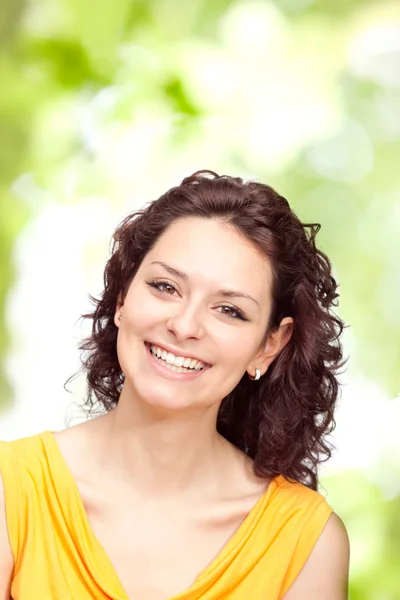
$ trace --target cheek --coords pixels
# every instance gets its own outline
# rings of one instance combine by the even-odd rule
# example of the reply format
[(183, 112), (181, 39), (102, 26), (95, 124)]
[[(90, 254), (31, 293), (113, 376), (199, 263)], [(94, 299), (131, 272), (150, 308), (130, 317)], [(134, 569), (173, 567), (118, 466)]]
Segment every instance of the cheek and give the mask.
[(129, 299), (129, 303), (125, 305), (125, 309), (123, 317), (125, 326), (131, 333), (135, 332), (139, 333), (146, 330), (150, 326), (158, 321), (162, 318), (162, 312), (160, 309), (160, 303), (153, 297), (149, 293), (139, 292), (133, 293)]
[(216, 336), (216, 342), (219, 347), (219, 355), (223, 357), (223, 361), (228, 365), (246, 368), (248, 363), (256, 352), (256, 348), (254, 342), (254, 333), (248, 332), (249, 331), (244, 332), (243, 329), (231, 330), (223, 327), (219, 328), (219, 335)]

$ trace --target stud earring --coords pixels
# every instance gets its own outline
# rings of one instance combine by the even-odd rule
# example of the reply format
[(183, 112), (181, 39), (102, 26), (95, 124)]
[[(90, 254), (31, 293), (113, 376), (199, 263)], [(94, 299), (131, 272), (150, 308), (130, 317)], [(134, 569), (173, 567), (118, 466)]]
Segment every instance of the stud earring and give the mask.
[(121, 314), (119, 314), (118, 317), (117, 317), (119, 321), (120, 321), (122, 317), (121, 318)]
[(254, 377), (253, 377), (250, 375), (249, 374), (250, 379), (255, 381), (259, 380), (261, 376), (261, 372), (260, 369), (256, 368)]

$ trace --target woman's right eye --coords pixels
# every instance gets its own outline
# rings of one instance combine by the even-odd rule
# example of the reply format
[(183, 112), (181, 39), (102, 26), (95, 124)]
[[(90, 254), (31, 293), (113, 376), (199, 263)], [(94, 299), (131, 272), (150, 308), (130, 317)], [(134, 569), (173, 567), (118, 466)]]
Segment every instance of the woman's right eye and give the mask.
[(177, 291), (175, 287), (170, 283), (167, 281), (152, 281), (147, 284), (148, 285), (163, 294), (172, 295)]

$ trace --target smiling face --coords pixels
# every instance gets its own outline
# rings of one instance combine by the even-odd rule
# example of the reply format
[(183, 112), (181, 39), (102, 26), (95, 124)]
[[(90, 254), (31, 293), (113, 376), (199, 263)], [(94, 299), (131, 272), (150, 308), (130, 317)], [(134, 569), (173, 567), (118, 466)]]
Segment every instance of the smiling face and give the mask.
[(216, 220), (190, 217), (177, 220), (168, 228), (144, 258), (129, 288), (123, 303), (116, 311), (115, 324), (119, 327), (117, 347), (119, 361), (125, 377), (124, 385), (141, 401), (163, 409), (182, 409), (194, 406), (199, 407), (218, 406), (221, 401), (238, 383), (246, 371), (253, 375), (256, 367), (264, 373), (271, 359), (271, 346), (262, 345), (271, 309), (272, 270), (269, 263), (244, 237), (225, 223)]

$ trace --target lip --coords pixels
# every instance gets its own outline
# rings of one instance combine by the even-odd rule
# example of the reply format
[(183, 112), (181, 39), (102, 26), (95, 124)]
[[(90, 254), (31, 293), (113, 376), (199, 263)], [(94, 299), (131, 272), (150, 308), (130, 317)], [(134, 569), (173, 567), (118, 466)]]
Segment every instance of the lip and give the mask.
[(163, 344), (158, 344), (154, 342), (145, 342), (145, 345), (151, 346), (152, 345), (159, 347), (166, 350), (167, 352), (171, 352), (173, 354), (177, 357), (181, 356), (185, 358), (188, 358), (196, 360), (202, 363), (207, 367), (211, 366), (211, 365), (202, 359), (193, 355), (191, 355), (183, 354), (181, 350), (177, 350), (167, 346)]
[(193, 373), (182, 373), (173, 371), (167, 367), (164, 367), (163, 365), (156, 361), (151, 352), (149, 343), (145, 343), (146, 354), (147, 354), (151, 367), (157, 372), (169, 379), (176, 380), (188, 380), (195, 379), (199, 377), (206, 371), (210, 368), (210, 365), (207, 365), (202, 369), (198, 371), (194, 371)]

